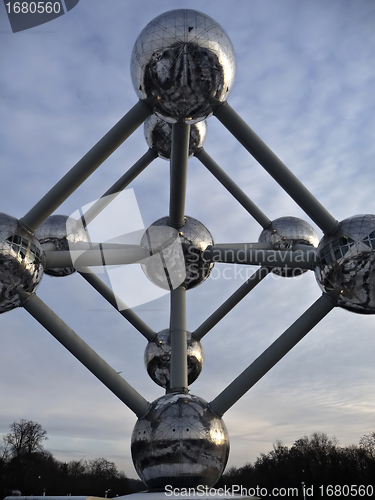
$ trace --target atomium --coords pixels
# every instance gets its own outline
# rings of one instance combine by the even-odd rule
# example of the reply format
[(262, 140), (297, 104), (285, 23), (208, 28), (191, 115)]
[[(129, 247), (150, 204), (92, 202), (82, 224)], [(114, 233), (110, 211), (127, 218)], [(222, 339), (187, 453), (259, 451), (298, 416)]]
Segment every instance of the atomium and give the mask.
[[(75, 221), (70, 217), (62, 215), (51, 215), (36, 230), (35, 235), (43, 246), (50, 243), (55, 251), (69, 251), (69, 245), (80, 242), (88, 242), (89, 238), (87, 233), (81, 224)], [(45, 273), (51, 276), (60, 277), (70, 275), (76, 271), (74, 267), (63, 267), (61, 268), (49, 268), (45, 269)]]
[[(375, 215), (357, 215), (339, 223), (313, 196), (250, 128), (246, 126), (226, 101), (234, 80), (235, 58), (232, 44), (223, 29), (211, 18), (193, 10), (181, 9), (162, 14), (149, 23), (137, 38), (132, 54), (131, 73), (133, 84), (140, 101), (20, 220), (0, 213), (0, 313), (22, 306), (139, 417), (132, 433), (131, 450), (134, 467), (148, 488), (214, 486), (223, 472), (229, 455), (229, 438), (222, 416), (287, 353), (336, 306), (363, 314), (375, 314)], [(54, 276), (66, 276), (74, 272), (74, 266), (67, 267), (69, 243), (86, 243), (89, 236), (78, 222), (64, 216), (51, 215), (56, 208), (56, 198), (61, 205), (79, 185), (146, 119), (145, 134), (150, 150), (104, 194), (90, 216), (91, 221), (157, 156), (170, 159), (170, 215), (157, 220), (144, 232), (139, 245), (120, 244), (113, 241), (96, 243), (88, 252), (102, 268), (105, 264), (103, 247), (122, 262), (138, 263), (151, 283), (170, 292), (170, 326), (157, 333), (126, 305), (119, 311), (148, 341), (145, 353), (145, 365), (152, 379), (168, 393), (150, 403), (134, 389), (45, 304), (35, 293), (49, 252), (55, 253), (54, 267), (45, 271)], [(285, 277), (297, 275), (312, 269), (323, 293), (295, 322), (231, 383), (209, 402), (188, 393), (190, 386), (202, 371), (203, 353), (200, 341), (212, 329), (271, 271)], [(204, 120), (213, 113), (305, 212), (324, 234), (319, 244), (316, 232), (310, 224), (295, 217), (282, 217), (271, 221), (208, 155), (203, 149), (205, 126)], [(211, 233), (200, 221), (185, 215), (187, 158), (194, 154), (263, 228), (257, 243), (215, 244)], [(262, 266), (192, 333), (186, 329), (186, 293), (204, 282), (211, 274), (214, 250), (218, 250), (218, 262)], [(115, 293), (89, 268), (82, 267), (77, 271), (114, 307), (120, 309)], [(294, 259), (293, 250), (298, 245), (313, 255), (302, 271)], [(278, 258), (274, 266), (257, 254), (270, 249)], [(289, 257), (288, 266), (280, 269), (280, 262)]]
[(327, 292), (336, 289), (340, 289), (337, 305), (345, 309), (362, 314), (375, 314), (375, 215), (365, 214), (367, 215), (357, 215), (342, 221), (338, 229), (332, 234), (324, 236), (321, 240), (318, 247), (318, 264), (315, 271), (316, 278), (323, 291)]
[(164, 217), (154, 222), (146, 231), (141, 240), (141, 246), (145, 247), (153, 254), (157, 250), (162, 249), (158, 254), (146, 260), (142, 265), (142, 269), (151, 282), (160, 287), (169, 290), (181, 285), (189, 289), (196, 287), (208, 278), (214, 265), (212, 262), (205, 262), (200, 257), (204, 250), (208, 247), (214, 244), (212, 235), (202, 223), (191, 217), (185, 216), (185, 223), (176, 233), (176, 240), (171, 244), (165, 244), (165, 228), (175, 231), (173, 228), (169, 228), (169, 217)]
[(220, 25), (210, 17), (195, 10), (179, 9), (162, 14), (153, 20), (142, 30), (135, 43), (132, 54), (131, 73), (134, 88), (140, 100), (149, 97), (156, 98), (155, 112), (159, 117), (172, 123), (180, 121), (196, 123), (212, 115), (215, 102), (225, 102), (233, 85), (236, 68), (235, 56), (231, 41)]
[[(172, 128), (171, 124), (159, 118), (155, 115), (151, 115), (145, 122), (144, 126), (144, 130), (146, 141), (149, 147), (157, 153), (159, 157), (169, 161), (171, 154), (171, 144)], [(189, 148), (188, 158), (192, 157), (203, 146), (206, 135), (207, 126), (206, 121), (201, 121), (201, 122), (194, 124), (190, 127)]]
[[(301, 244), (313, 247), (317, 247), (319, 243), (319, 239), (313, 227), (305, 221), (296, 217), (286, 216), (273, 220), (261, 233), (259, 237), (259, 242), (272, 244), (273, 248), (277, 250), (285, 250), (292, 249), (293, 246), (297, 244)], [(301, 269), (297, 268), (289, 269), (286, 267), (281, 268), (273, 268), (272, 272), (280, 276), (289, 277), (294, 277), (305, 273), (308, 269)]]
[[(149, 375), (155, 383), (164, 388), (170, 389), (170, 369), (171, 353), (170, 330), (166, 329), (157, 333), (155, 337), (147, 344), (144, 355), (145, 366)], [(201, 372), (203, 367), (204, 357), (202, 347), (200, 342), (192, 336), (190, 332), (186, 332), (187, 350), (187, 356), (188, 384), (189, 386), (197, 379)]]
[(206, 401), (194, 395), (180, 394), (167, 394), (153, 402), (149, 411), (144, 417), (138, 419), (133, 431), (131, 442), (131, 451), (135, 468), (141, 478), (150, 489), (163, 488), (168, 485), (175, 487), (195, 487), (199, 485), (213, 486), (219, 479), (225, 467), (229, 453), (229, 441), (227, 432), (224, 422), (211, 411)]
[(23, 305), (23, 301), (19, 294), (18, 287), (22, 287), (24, 291), (31, 293), (36, 290), (43, 276), (43, 261), (44, 263), (43, 251), (37, 238), (31, 234), (22, 227), (17, 219), (1, 212), (0, 220), (0, 313), (8, 311)]

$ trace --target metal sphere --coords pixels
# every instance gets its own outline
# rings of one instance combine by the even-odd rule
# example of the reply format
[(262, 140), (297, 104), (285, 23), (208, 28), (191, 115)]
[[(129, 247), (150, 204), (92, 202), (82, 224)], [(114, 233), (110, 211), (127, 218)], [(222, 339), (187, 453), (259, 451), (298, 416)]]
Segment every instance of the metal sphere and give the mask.
[[(169, 390), (171, 352), (170, 331), (168, 328), (157, 333), (155, 337), (147, 344), (144, 355), (144, 360), (147, 371), (153, 381), (160, 386)], [(203, 350), (200, 342), (192, 336), (190, 332), (187, 332), (187, 354), (188, 376), (188, 385), (191, 385), (198, 377), (202, 370), (204, 359)]]
[[(164, 159), (169, 160), (171, 155), (171, 145), (172, 125), (165, 121), (155, 115), (151, 115), (144, 123), (144, 132), (147, 144), (151, 148), (157, 153), (159, 157)], [(202, 121), (191, 125), (190, 129), (189, 150), (189, 157), (193, 156), (201, 147), (202, 149), (205, 140), (207, 127), (206, 121)]]
[(174, 487), (195, 487), (199, 485), (213, 486), (221, 476), (227, 462), (229, 451), (229, 437), (224, 422), (211, 411), (207, 402), (197, 396), (175, 393), (171, 393), (159, 398), (151, 404), (151, 408), (146, 415), (138, 420), (132, 433), (131, 446), (132, 459), (136, 470), (143, 482), (150, 488), (154, 489), (163, 488), (167, 485)]
[(323, 291), (342, 290), (336, 304), (341, 307), (357, 313), (368, 314), (375, 314), (375, 215), (357, 215), (342, 221), (337, 229), (333, 234), (324, 236), (321, 240), (318, 247), (318, 264), (315, 270), (316, 279)]
[[(70, 217), (63, 215), (50, 215), (39, 227), (36, 231), (35, 234), (41, 244), (52, 243), (56, 251), (69, 251), (69, 243), (88, 242), (89, 240), (88, 234), (81, 224), (80, 224)], [(45, 273), (51, 276), (60, 277), (70, 275), (75, 272), (74, 267), (67, 267), (65, 268), (49, 268), (45, 270)]]
[(226, 101), (234, 81), (236, 66), (234, 50), (228, 35), (218, 23), (208, 16), (195, 10), (179, 9), (159, 15), (144, 28), (136, 40), (131, 57), (131, 75), (134, 88), (140, 99), (155, 97), (155, 113), (163, 119), (172, 123), (179, 121), (194, 123), (205, 119), (213, 113), (213, 99), (222, 102)]
[(8, 311), (23, 305), (23, 302), (19, 295), (17, 288), (22, 287), (24, 291), (31, 293), (35, 291), (41, 280), (43, 275), (43, 251), (37, 238), (30, 233), (20, 225), (17, 219), (6, 214), (0, 212), (0, 313)]
[(168, 226), (169, 218), (163, 217), (152, 224), (146, 231), (141, 240), (141, 245), (149, 250), (153, 255), (141, 264), (144, 272), (151, 282), (163, 289), (170, 290), (182, 285), (189, 289), (197, 286), (207, 279), (214, 265), (210, 262), (205, 262), (200, 259), (200, 255), (209, 246), (214, 244), (212, 236), (206, 227), (196, 219), (186, 216), (184, 225), (177, 230)]
[[(302, 244), (314, 247), (317, 247), (319, 243), (318, 235), (310, 224), (303, 220), (292, 216), (285, 216), (272, 221), (261, 233), (258, 241), (261, 243), (270, 243), (277, 250), (287, 250), (292, 248), (296, 244)], [(306, 269), (290, 268), (285, 267), (283, 268), (272, 268), (272, 272), (280, 276), (287, 277), (294, 277), (302, 274), (308, 270)]]

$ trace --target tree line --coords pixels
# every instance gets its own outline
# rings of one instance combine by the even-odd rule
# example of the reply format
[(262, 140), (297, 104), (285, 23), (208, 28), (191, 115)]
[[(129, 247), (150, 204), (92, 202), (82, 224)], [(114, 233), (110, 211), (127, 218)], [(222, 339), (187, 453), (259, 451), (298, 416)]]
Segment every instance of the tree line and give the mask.
[[(118, 471), (116, 465), (104, 458), (63, 462), (56, 460), (51, 453), (44, 448), (44, 443), (47, 439), (47, 433), (40, 424), (27, 420), (21, 420), (10, 425), (10, 432), (3, 437), (3, 442), (0, 446), (0, 498), (16, 493), (24, 495), (90, 495), (110, 498), (147, 489), (140, 480), (127, 478), (124, 472)], [(261, 454), (253, 463), (248, 463), (242, 467), (228, 469), (220, 480), (216, 487), (239, 485), (248, 490), (255, 488), (296, 488), (302, 492), (302, 483), (308, 492), (310, 487), (315, 485), (314, 494), (308, 498), (322, 498), (319, 486), (340, 485), (373, 485), (375, 494), (375, 432), (363, 436), (357, 445), (340, 447), (336, 438), (329, 438), (326, 433), (317, 432), (309, 436), (305, 436), (295, 441), (290, 448), (277, 440), (270, 452)]]
[(0, 499), (8, 495), (16, 494), (41, 496), (46, 495), (88, 495), (104, 497), (113, 497), (144, 490), (145, 486), (141, 481), (128, 478), (124, 472), (118, 471), (115, 463), (103, 458), (98, 458), (91, 460), (75, 460), (68, 462), (62, 462), (55, 459), (51, 453), (44, 448), (44, 442), (47, 438), (47, 433), (39, 423), (23, 419), (10, 425), (10, 432), (3, 437), (3, 442), (0, 446)]
[(303, 498), (302, 491), (302, 483), (306, 491), (315, 493), (305, 498), (322, 498), (320, 486), (336, 486), (357, 485), (374, 486), (373, 493), (375, 498), (375, 432), (363, 436), (360, 440), (358, 445), (340, 447), (335, 437), (329, 438), (326, 433), (317, 432), (309, 436), (305, 436), (295, 441), (291, 447), (286, 446), (280, 441), (276, 442), (270, 452), (261, 454), (253, 464), (249, 463), (242, 467), (229, 469), (221, 479), (222, 484), (229, 487), (233, 485), (241, 485), (249, 490), (258, 486), (265, 486), (270, 492), (270, 488), (295, 488), (301, 493), (300, 498)]

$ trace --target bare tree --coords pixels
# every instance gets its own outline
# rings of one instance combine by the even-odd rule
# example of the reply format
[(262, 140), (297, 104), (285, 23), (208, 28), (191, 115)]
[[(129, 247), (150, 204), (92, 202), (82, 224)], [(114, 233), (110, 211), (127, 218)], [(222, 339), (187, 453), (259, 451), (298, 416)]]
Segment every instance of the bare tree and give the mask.
[(4, 440), (12, 456), (30, 455), (32, 453), (45, 451), (44, 450), (42, 442), (47, 439), (46, 432), (41, 425), (30, 420), (21, 419), (19, 422), (13, 422), (10, 426), (11, 432), (5, 435)]
[(97, 458), (88, 462), (88, 472), (94, 477), (102, 479), (113, 479), (118, 477), (118, 471), (114, 462), (111, 462), (104, 458)]
[(360, 448), (364, 450), (373, 458), (375, 458), (375, 432), (372, 432), (372, 433), (365, 435), (360, 439), (359, 444)]

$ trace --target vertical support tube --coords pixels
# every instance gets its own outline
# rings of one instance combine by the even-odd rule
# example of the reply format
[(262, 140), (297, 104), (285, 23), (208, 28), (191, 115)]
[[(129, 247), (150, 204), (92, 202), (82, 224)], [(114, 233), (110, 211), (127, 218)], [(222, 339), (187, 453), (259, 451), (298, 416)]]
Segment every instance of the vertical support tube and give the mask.
[(32, 233), (91, 175), (122, 143), (141, 125), (152, 112), (152, 111), (144, 101), (138, 101), (138, 102), (88, 153), (63, 177), (57, 183), (31, 210), (20, 219), (20, 224)]
[(23, 294), (24, 298), (29, 297), (24, 304), (23, 307), (68, 350), (105, 385), (140, 418), (148, 411), (150, 404), (88, 345), (69, 327), (39, 298), (35, 295), (28, 296), (24, 291)]
[(177, 123), (172, 125), (172, 143), (170, 163), (170, 197), (169, 220), (169, 225), (173, 227), (178, 228), (184, 225), (186, 189), (189, 144), (190, 126), (184, 123)]
[(186, 323), (186, 289), (183, 285), (171, 291), (171, 305), (170, 328), (171, 352), (170, 381), (170, 388), (169, 392), (187, 392), (188, 383), (187, 374), (187, 346)]
[(279, 184), (305, 212), (322, 230), (326, 234), (332, 233), (337, 227), (339, 223), (320, 203), (312, 194), (286, 166), (231, 107), (227, 102), (216, 109), (215, 115), (219, 120)]
[(209, 403), (211, 408), (217, 415), (221, 416), (232, 406), (283, 357), (313, 328), (335, 307), (335, 301), (328, 294), (324, 294), (308, 309), (272, 344), (246, 369), (213, 400)]
[(113, 199), (114, 195), (118, 194), (122, 191), (157, 157), (157, 154), (150, 148), (132, 167), (97, 200), (82, 216), (82, 223), (85, 228), (100, 212), (104, 210)]
[(242, 190), (210, 156), (202, 147), (195, 155), (201, 162), (216, 178), (248, 212), (264, 229), (272, 222), (268, 218)]

